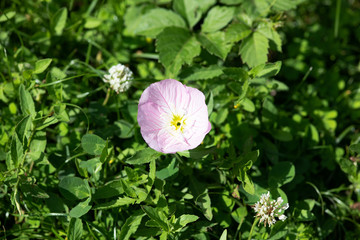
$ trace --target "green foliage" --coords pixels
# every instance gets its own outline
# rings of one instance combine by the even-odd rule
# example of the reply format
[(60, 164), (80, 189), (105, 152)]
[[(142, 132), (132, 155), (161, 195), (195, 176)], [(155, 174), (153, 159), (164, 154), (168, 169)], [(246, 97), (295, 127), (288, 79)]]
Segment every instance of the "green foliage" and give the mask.
[[(199, 0), (69, 1), (0, 1), (0, 107), (0, 239), (139, 239), (357, 239), (359, 235), (360, 175), (358, 167), (360, 161), (359, 124), (360, 112), (359, 53), (359, 7), (356, 1), (253, 0)], [(140, 96), (149, 83), (172, 77), (204, 92), (212, 129), (198, 148), (172, 154), (163, 154), (149, 148), (143, 139), (137, 121), (137, 107)], [(273, 201), (281, 197), (290, 207), (284, 213), (288, 218), (284, 221), (278, 221), (271, 227), (255, 224), (251, 232), (255, 213), (252, 206), (268, 191)], [(112, 65), (125, 64), (135, 73), (130, 90), (117, 94), (102, 80)]]

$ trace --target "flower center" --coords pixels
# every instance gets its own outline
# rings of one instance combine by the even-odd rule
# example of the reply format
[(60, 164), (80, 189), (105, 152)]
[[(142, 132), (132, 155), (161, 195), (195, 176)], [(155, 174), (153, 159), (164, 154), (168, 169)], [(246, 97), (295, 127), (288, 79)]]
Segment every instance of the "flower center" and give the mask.
[(179, 115), (175, 115), (174, 113), (172, 120), (170, 124), (171, 124), (171, 126), (175, 127), (176, 132), (177, 131), (180, 130), (182, 133), (184, 129), (185, 124), (186, 126), (185, 120), (183, 116), (181, 118)]

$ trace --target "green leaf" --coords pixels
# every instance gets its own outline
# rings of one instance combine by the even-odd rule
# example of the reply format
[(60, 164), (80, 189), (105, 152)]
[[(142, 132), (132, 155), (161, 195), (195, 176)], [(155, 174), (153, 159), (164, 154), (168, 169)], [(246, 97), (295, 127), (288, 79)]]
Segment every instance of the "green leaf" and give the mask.
[(87, 134), (83, 136), (81, 140), (81, 144), (85, 152), (92, 155), (101, 155), (102, 152), (106, 145), (106, 141), (102, 139), (102, 138), (96, 135), (92, 134)]
[(32, 140), (30, 144), (30, 150), (29, 155), (33, 161), (35, 161), (41, 158), (41, 156), (44, 156), (44, 154), (46, 147), (47, 141), (46, 136), (46, 132), (44, 131), (36, 131), (36, 132), (33, 136)]
[(86, 169), (92, 176), (95, 176), (99, 174), (101, 169), (102, 169), (102, 162), (100, 162), (100, 158), (98, 157), (94, 158), (89, 160), (83, 161), (80, 162), (79, 167)]
[(223, 73), (222, 68), (216, 65), (212, 65), (208, 67), (207, 67), (194, 66), (187, 68), (180, 73), (179, 78), (186, 81), (191, 81), (202, 80), (211, 79), (222, 75)]
[(282, 64), (282, 62), (280, 61), (278, 61), (274, 63), (268, 63), (257, 73), (257, 77), (263, 77), (267, 78), (272, 77), (278, 74), (281, 68)]
[(31, 132), (32, 126), (33, 128), (32, 120), (30, 116), (28, 116), (23, 119), (22, 120), (18, 125), (16, 129), (16, 132), (19, 138), (19, 139), (23, 144), (23, 145), (27, 144), (25, 140), (30, 138)]
[(248, 161), (240, 167), (239, 171), (239, 175), (238, 179), (242, 182), (242, 186), (244, 190), (248, 193), (252, 195), (255, 193), (255, 188), (252, 180), (248, 174), (247, 175), (247, 171), (251, 169), (253, 163), (254, 162), (250, 160)]
[(254, 112), (255, 110), (255, 104), (248, 98), (244, 98), (242, 102), (241, 100), (241, 103), (240, 103), (244, 110), (250, 112)]
[(271, 188), (276, 188), (280, 187), (285, 184), (291, 182), (295, 176), (295, 169), (294, 165), (290, 162), (279, 162), (272, 168), (269, 174), (269, 176), (268, 183)]
[(258, 32), (254, 32), (254, 33), (245, 39), (243, 41), (240, 47), (240, 52), (239, 52), (243, 61), (248, 64), (249, 67), (254, 67), (261, 64), (265, 63), (267, 61), (267, 57), (269, 45), (268, 39), (264, 36)]
[(142, 206), (143, 211), (154, 221), (165, 231), (168, 232), (170, 228), (169, 225), (169, 223), (166, 217), (162, 211), (156, 208), (154, 208), (147, 206)]
[(357, 166), (350, 160), (346, 158), (341, 158), (339, 162), (340, 167), (342, 171), (349, 175), (353, 177), (356, 177), (357, 175)]
[(31, 115), (32, 118), (34, 118), (36, 114), (34, 103), (34, 102), (31, 95), (25, 88), (23, 84), (21, 84), (19, 88), (19, 92), (20, 102), (21, 109), (24, 115)]
[(16, 14), (16, 12), (14, 11), (6, 11), (8, 12), (3, 12), (0, 17), (0, 22), (4, 22), (9, 20), (13, 18)]
[(221, 125), (227, 118), (229, 113), (229, 110), (226, 108), (220, 108), (217, 113), (217, 118), (216, 116), (215, 122), (217, 125)]
[(132, 165), (136, 165), (148, 163), (159, 158), (162, 154), (150, 148), (146, 148), (146, 149), (141, 150), (136, 153), (125, 162)]
[(201, 27), (201, 31), (205, 33), (215, 32), (223, 28), (233, 19), (234, 13), (234, 8), (230, 7), (220, 6), (214, 6), (208, 13), (204, 20), (204, 22)]
[(59, 189), (62, 195), (66, 198), (70, 200), (78, 200), (86, 198), (90, 196), (90, 188), (88, 184), (87, 180), (76, 177), (70, 176), (69, 176), (62, 178), (59, 184)]
[(134, 124), (132, 124), (124, 120), (119, 120), (114, 123), (116, 127), (120, 130), (120, 134), (117, 134), (117, 135), (119, 138), (124, 139), (131, 138), (134, 134)]
[(52, 19), (52, 28), (55, 33), (56, 36), (62, 35), (64, 29), (66, 25), (67, 18), (68, 12), (66, 7), (59, 9), (55, 14)]
[(277, 50), (277, 51), (281, 52), (282, 42), (280, 36), (275, 29), (273, 25), (273, 23), (269, 22), (261, 22), (256, 30), (256, 31), (260, 33), (270, 40), (271, 40), (275, 43)]
[(91, 198), (88, 198), (88, 199), (78, 204), (73, 208), (71, 210), (69, 213), (70, 217), (75, 218), (79, 218), (87, 213), (91, 208), (91, 206), (89, 206), (89, 204), (91, 200)]
[(222, 234), (219, 240), (227, 240), (227, 229), (225, 229)]
[(239, 223), (243, 221), (247, 215), (248, 214), (247, 210), (245, 206), (241, 206), (243, 207), (238, 207), (236, 210), (231, 213), (231, 215), (236, 222)]
[(136, 201), (136, 199), (127, 197), (122, 197), (115, 200), (108, 202), (96, 205), (93, 209), (96, 210), (107, 209), (114, 208), (126, 205), (134, 204)]
[(198, 216), (194, 215), (186, 214), (184, 214), (180, 216), (178, 220), (179, 224), (183, 227), (187, 225), (189, 223), (197, 221), (199, 218)]
[(66, 104), (60, 103), (62, 104), (55, 105), (54, 110), (55, 117), (60, 121), (62, 121), (66, 122), (70, 121), (68, 113), (66, 111)]
[(201, 34), (197, 35), (197, 39), (199, 40), (201, 44), (208, 52), (217, 56), (224, 60), (227, 56), (227, 55), (230, 51), (232, 46), (231, 43), (227, 43), (226, 40), (225, 33), (223, 32), (214, 32), (216, 33), (205, 34)]
[(212, 220), (213, 216), (211, 205), (211, 200), (208, 193), (208, 190), (204, 184), (198, 181), (192, 176), (190, 176), (190, 190), (193, 196), (194, 196), (195, 204), (199, 206), (201, 209), (205, 217), (210, 221)]
[(140, 16), (136, 26), (132, 26), (134, 34), (142, 35), (150, 37), (155, 37), (167, 27), (173, 27), (171, 26), (182, 28), (186, 28), (186, 25), (183, 19), (179, 15), (172, 11), (161, 8), (157, 8), (151, 10), (145, 14)]
[(243, 23), (235, 22), (234, 22), (226, 29), (225, 34), (226, 41), (231, 42), (237, 42), (249, 36), (252, 32), (251, 28)]
[(52, 61), (52, 59), (50, 58), (46, 58), (48, 59), (44, 59), (38, 60), (35, 64), (35, 68), (33, 72), (35, 74), (39, 74), (45, 71), (51, 63)]
[(204, 13), (212, 6), (216, 3), (216, 0), (198, 0), (195, 2), (198, 2), (199, 9), (203, 12), (201, 13)]
[(124, 192), (122, 180), (115, 180), (110, 182), (96, 190), (94, 196), (93, 194), (93, 199), (104, 199), (109, 198), (123, 194)]
[(216, 152), (216, 148), (215, 147), (205, 148), (205, 147), (201, 145), (197, 147), (197, 148), (180, 152), (178, 152), (179, 155), (187, 158), (196, 159), (201, 159), (212, 153), (214, 153)]
[(220, 0), (220, 4), (221, 3), (229, 5), (236, 5), (241, 3), (245, 0)]
[(108, 140), (106, 140), (106, 142), (105, 147), (104, 147), (100, 156), (100, 162), (103, 163), (106, 161), (108, 154)]
[(82, 221), (82, 220), (78, 218), (71, 218), (68, 230), (67, 239), (70, 240), (77, 240), (82, 239), (83, 226)]
[(197, 1), (189, 0), (174, 0), (173, 3), (173, 7), (176, 12), (177, 12), (186, 19), (190, 28), (192, 28), (201, 18), (201, 11), (199, 8), (199, 4)]
[(58, 123), (59, 121), (55, 116), (51, 116), (51, 117), (46, 118), (42, 124), (42, 125), (36, 128), (36, 130), (41, 130), (51, 125)]
[(360, 143), (355, 144), (351, 145), (350, 145), (349, 149), (352, 151), (357, 152), (355, 153), (360, 153)]
[(35, 184), (31, 184), (25, 183), (26, 184), (21, 184), (20, 187), (21, 190), (24, 195), (42, 199), (49, 198), (49, 195), (43, 190), (36, 185)]
[(172, 28), (167, 28), (162, 31), (158, 36), (156, 47), (159, 54), (159, 59), (161, 63), (165, 66), (167, 70), (175, 76), (180, 70), (182, 65), (186, 63), (191, 64), (193, 58), (199, 55), (201, 50), (200, 45), (196, 39), (188, 30), (176, 27), (170, 27)]
[(166, 167), (158, 171), (156, 171), (156, 177), (162, 180), (163, 180), (172, 176), (178, 172), (179, 170), (178, 166), (176, 166), (176, 160), (177, 159), (173, 158), (170, 164)]
[(295, 9), (298, 4), (299, 4), (304, 1), (302, 0), (277, 0), (275, 1), (271, 0), (267, 0), (271, 5), (272, 3), (272, 8), (279, 11), (287, 11), (293, 9)]
[(17, 135), (18, 134), (13, 134), (12, 140), (11, 143), (11, 150), (10, 148), (11, 154), (11, 159), (14, 166), (17, 167), (21, 160), (22, 160), (23, 154), (23, 146)]
[(126, 240), (130, 239), (131, 235), (135, 233), (140, 225), (141, 223), (142, 218), (146, 215), (145, 214), (139, 211), (134, 213), (130, 216), (130, 217), (126, 219), (125, 223), (122, 225), (118, 239), (125, 240)]

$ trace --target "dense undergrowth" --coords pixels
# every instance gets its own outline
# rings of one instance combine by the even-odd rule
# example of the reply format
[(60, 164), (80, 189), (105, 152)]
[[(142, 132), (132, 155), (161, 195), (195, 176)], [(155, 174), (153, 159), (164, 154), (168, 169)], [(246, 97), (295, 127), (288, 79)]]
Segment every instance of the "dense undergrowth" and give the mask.
[[(360, 177), (357, 166), (360, 152), (360, 62), (359, 57), (360, 28), (360, 3), (352, 0), (340, 1), (213, 0), (53, 1), (13, 1), (0, 1), (0, 224), (0, 239), (285, 239), (356, 239), (360, 232)], [(141, 94), (150, 84), (167, 78), (174, 78), (205, 93), (212, 129), (198, 148), (174, 154), (163, 154), (150, 149), (144, 141), (137, 120), (138, 105)], [(252, 207), (268, 190), (275, 201), (279, 196), (290, 206), (284, 213), (286, 220), (277, 222), (271, 227), (254, 223), (256, 213)], [(120, 63), (126, 65), (134, 74), (132, 85), (127, 91), (116, 93), (103, 79), (111, 67)]]

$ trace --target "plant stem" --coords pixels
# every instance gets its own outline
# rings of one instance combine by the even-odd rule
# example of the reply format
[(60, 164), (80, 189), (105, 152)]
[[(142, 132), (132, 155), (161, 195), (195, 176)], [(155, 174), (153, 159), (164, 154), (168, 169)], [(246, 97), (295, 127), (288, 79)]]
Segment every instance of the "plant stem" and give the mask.
[(109, 99), (110, 95), (110, 89), (109, 87), (107, 91), (106, 98), (104, 100), (103, 104), (101, 105), (105, 106), (107, 103)]
[(252, 225), (249, 235), (248, 240), (252, 240), (251, 239), (253, 233), (253, 229), (254, 231), (255, 226), (259, 220), (258, 216), (257, 219), (256, 217)]

